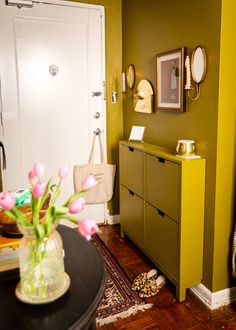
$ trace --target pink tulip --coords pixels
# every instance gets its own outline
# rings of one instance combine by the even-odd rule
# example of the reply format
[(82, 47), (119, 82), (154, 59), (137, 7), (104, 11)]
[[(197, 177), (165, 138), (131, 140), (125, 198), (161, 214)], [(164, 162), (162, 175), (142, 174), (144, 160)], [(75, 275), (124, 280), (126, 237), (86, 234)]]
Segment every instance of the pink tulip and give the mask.
[(97, 185), (97, 181), (95, 180), (94, 176), (90, 175), (88, 176), (86, 176), (83, 180), (81, 184), (81, 188), (85, 190), (88, 190), (92, 188)]
[(82, 198), (78, 198), (80, 199), (76, 199), (72, 201), (68, 204), (69, 213), (71, 214), (75, 214), (82, 211), (84, 208), (85, 200)]
[(46, 191), (46, 187), (45, 183), (41, 182), (37, 182), (32, 189), (32, 194), (36, 199), (39, 198), (44, 195), (45, 191)]
[(69, 167), (66, 165), (62, 165), (64, 166), (61, 166), (58, 172), (58, 176), (62, 179), (67, 176), (67, 175), (69, 171)]
[(40, 179), (36, 176), (35, 175), (34, 171), (32, 169), (28, 174), (28, 178), (31, 185), (34, 186), (39, 180)]
[(10, 193), (0, 193), (0, 206), (5, 210), (11, 210), (15, 205), (15, 200), (14, 196)]
[(45, 166), (42, 164), (38, 162), (37, 161), (34, 165), (33, 170), (35, 176), (39, 178), (40, 178), (44, 175), (45, 171)]
[(79, 221), (78, 230), (82, 236), (89, 240), (91, 239), (91, 235), (96, 234), (94, 233), (98, 232), (98, 227), (96, 223), (92, 220), (87, 219), (83, 219)]

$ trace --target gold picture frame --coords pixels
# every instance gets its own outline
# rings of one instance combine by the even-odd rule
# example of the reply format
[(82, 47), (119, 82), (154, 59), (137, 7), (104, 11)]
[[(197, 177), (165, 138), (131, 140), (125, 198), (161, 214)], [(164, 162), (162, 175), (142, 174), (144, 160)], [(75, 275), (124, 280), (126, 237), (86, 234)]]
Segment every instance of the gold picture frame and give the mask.
[(184, 85), (185, 84), (184, 65), (185, 58), (186, 54), (186, 46), (181, 48), (177, 49), (163, 53), (157, 55), (156, 78), (157, 76), (157, 111), (186, 112), (186, 101)]

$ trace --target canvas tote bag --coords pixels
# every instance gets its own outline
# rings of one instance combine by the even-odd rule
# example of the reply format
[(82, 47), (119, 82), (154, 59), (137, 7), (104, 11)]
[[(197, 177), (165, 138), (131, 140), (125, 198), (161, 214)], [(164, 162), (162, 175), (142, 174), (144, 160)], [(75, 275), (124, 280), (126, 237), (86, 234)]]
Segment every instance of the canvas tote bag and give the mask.
[[(112, 198), (113, 194), (114, 184), (116, 169), (116, 165), (104, 163), (104, 159), (100, 133), (99, 134), (94, 131), (94, 135), (91, 148), (88, 164), (80, 165), (74, 165), (74, 188), (77, 193), (81, 188), (81, 183), (85, 176), (92, 175), (96, 178), (97, 184), (95, 187), (88, 191), (83, 195), (86, 204), (95, 204), (108, 202)], [(101, 163), (93, 163), (94, 153), (95, 141), (98, 136), (99, 143)]]

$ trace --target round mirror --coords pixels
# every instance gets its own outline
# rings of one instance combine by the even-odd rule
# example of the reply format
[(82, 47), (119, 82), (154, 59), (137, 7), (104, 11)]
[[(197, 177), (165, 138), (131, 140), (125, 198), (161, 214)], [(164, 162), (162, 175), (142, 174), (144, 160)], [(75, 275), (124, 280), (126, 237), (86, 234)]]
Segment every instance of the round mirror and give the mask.
[(127, 69), (127, 84), (130, 89), (132, 89), (134, 87), (135, 77), (135, 72), (134, 65), (130, 64)]
[(200, 46), (199, 46), (193, 51), (191, 61), (191, 69), (193, 80), (198, 84), (203, 80), (206, 72), (206, 54), (204, 48)]

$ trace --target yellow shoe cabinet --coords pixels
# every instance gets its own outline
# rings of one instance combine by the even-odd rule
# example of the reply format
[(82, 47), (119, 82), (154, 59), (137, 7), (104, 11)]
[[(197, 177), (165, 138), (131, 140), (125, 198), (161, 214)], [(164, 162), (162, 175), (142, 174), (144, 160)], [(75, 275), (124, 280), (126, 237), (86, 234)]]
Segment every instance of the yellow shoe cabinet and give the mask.
[(201, 283), (202, 274), (203, 248), (205, 177), (205, 158), (186, 160), (175, 156), (174, 152), (150, 144), (121, 141), (119, 146), (120, 150), (120, 214), (121, 230), (128, 235), (176, 286), (176, 296), (179, 301), (185, 301), (186, 289)]

